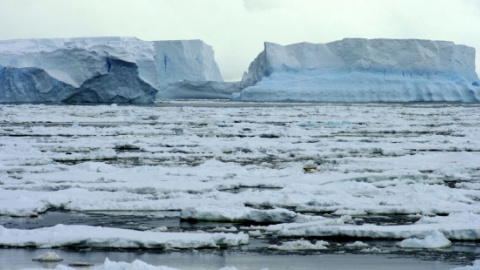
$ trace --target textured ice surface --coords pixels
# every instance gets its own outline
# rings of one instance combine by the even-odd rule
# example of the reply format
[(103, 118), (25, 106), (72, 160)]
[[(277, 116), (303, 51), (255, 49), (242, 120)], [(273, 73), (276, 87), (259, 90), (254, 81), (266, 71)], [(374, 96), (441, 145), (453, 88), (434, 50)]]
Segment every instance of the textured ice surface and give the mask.
[[(436, 230), (453, 243), (448, 252), (461, 245), (459, 241), (478, 241), (480, 237), (480, 191), (478, 187), (480, 176), (480, 105), (473, 104), (311, 104), (209, 102), (170, 101), (153, 107), (100, 105), (96, 106), (77, 106), (28, 104), (0, 106), (0, 214), (10, 216), (39, 216), (26, 219), (42, 226), (51, 226), (62, 222), (41, 223), (52, 213), (41, 214), (60, 209), (90, 216), (92, 212), (102, 212), (109, 228), (98, 228), (104, 223), (95, 223), (87, 227), (76, 227), (87, 219), (68, 218), (70, 224), (60, 227), (15, 229), (18, 218), (0, 217), (8, 237), (0, 236), (0, 241), (14, 241), (8, 245), (51, 246), (55, 244), (67, 246), (73, 243), (90, 247), (105, 245), (110, 248), (131, 247), (162, 248), (157, 240), (169, 235), (188, 242), (183, 248), (194, 249), (200, 236), (212, 239), (214, 230), (233, 232), (232, 236), (248, 235), (254, 239), (241, 249), (254, 250), (260, 242), (288, 249), (314, 247), (298, 240), (308, 240), (313, 246), (317, 240), (328, 240), (332, 244), (324, 252), (384, 252), (386, 248), (373, 239), (386, 239), (394, 250), (403, 252), (405, 248), (395, 245), (409, 238), (425, 239)], [(150, 212), (172, 213), (149, 222), (140, 221)], [(359, 244), (346, 246), (360, 239), (369, 247)], [(348, 238), (338, 246), (335, 242), (338, 238)], [(165, 224), (170, 219), (181, 225)], [(134, 213), (122, 217), (122, 212)], [(192, 232), (200, 228), (204, 233)], [(127, 230), (117, 230), (125, 225)]]
[(373, 39), (346, 39), (324, 44), (301, 43), (285, 46), (265, 42), (265, 48), (251, 64), (242, 81), (242, 91), (233, 97), (238, 100), (251, 101), (314, 101), (337, 102), (393, 102), (440, 101), (478, 102), (480, 98), (479, 80), (475, 71), (475, 52), (473, 48), (444, 41)]
[(205, 248), (216, 248), (222, 246), (236, 246), (248, 243), (249, 239), (248, 235), (243, 233), (234, 234), (230, 233), (174, 233), (149, 231), (145, 232), (132, 230), (76, 225), (67, 226), (63, 225), (55, 225), (57, 226), (28, 230), (8, 229), (0, 225), (0, 245), (11, 247), (35, 247), (40, 248), (63, 247), (84, 247), (107, 248), (132, 248), (155, 249), (182, 249)]
[(440, 248), (447, 247), (451, 245), (451, 243), (441, 232), (437, 231), (433, 231), (430, 235), (428, 235), (424, 238), (423, 239), (413, 238), (406, 239), (399, 243), (399, 246), (406, 248)]
[(47, 252), (34, 258), (33, 260), (44, 262), (58, 262), (64, 260), (59, 255), (54, 252)]
[[(151, 102), (154, 88), (161, 91), (165, 89), (169, 84), (184, 80), (197, 81), (223, 81), (215, 60), (212, 48), (200, 40), (158, 41), (143, 41), (135, 38), (115, 37), (97, 38), (49, 39), (15, 40), (0, 41), (0, 65), (6, 68), (10, 73), (4, 72), (0, 73), (0, 85), (2, 89), (0, 96), (0, 102), (63, 102), (63, 92), (59, 99), (55, 99), (58, 91), (66, 92), (65, 96), (72, 91), (81, 92), (73, 98), (76, 102), (84, 97), (87, 103), (95, 99), (90, 92), (93, 86), (98, 97), (103, 98), (100, 102), (146, 103)], [(118, 75), (119, 69), (123, 69), (121, 74), (111, 80), (104, 77), (116, 69)], [(19, 75), (11, 73), (15, 71), (29, 77), (26, 81)], [(45, 76), (50, 84), (45, 85)], [(14, 68), (32, 68), (36, 69), (11, 69)], [(25, 100), (25, 96), (32, 96)]]

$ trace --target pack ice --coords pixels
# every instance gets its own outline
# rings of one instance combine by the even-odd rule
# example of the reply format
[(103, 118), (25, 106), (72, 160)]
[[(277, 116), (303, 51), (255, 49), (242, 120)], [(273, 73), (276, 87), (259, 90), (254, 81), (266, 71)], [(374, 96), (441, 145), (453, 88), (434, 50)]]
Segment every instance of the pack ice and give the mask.
[(286, 46), (265, 42), (264, 49), (251, 64), (241, 83), (242, 92), (233, 95), (235, 100), (248, 101), (306, 101), (329, 102), (421, 102), (425, 101), (452, 102), (480, 102), (479, 80), (475, 70), (475, 49), (462, 45), (457, 45), (452, 42), (408, 39), (344, 39), (339, 41), (323, 44), (300, 43)]
[[(223, 80), (216, 62), (212, 48), (200, 40), (158, 41), (143, 41), (135, 38), (121, 37), (100, 37), (98, 38), (49, 39), (12, 40), (0, 41), (0, 102), (100, 103), (153, 103), (157, 94), (175, 98), (175, 91), (180, 91), (185, 84), (187, 90), (181, 94), (190, 98), (209, 96), (207, 92), (189, 91), (192, 85), (206, 84), (210, 81), (216, 81), (221, 85)], [(219, 91), (230, 91), (228, 86), (219, 85)]]

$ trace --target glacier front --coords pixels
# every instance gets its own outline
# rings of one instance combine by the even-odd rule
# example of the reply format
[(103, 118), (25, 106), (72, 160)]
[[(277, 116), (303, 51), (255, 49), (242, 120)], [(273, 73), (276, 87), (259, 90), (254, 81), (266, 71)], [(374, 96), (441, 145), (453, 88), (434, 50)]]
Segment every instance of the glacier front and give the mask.
[(479, 80), (475, 70), (475, 49), (462, 45), (457, 45), (452, 42), (410, 39), (344, 39), (339, 41), (323, 44), (300, 43), (284, 46), (272, 43), (265, 43), (264, 49), (250, 65), (247, 73), (244, 74), (241, 84), (242, 91), (233, 95), (233, 100), (246, 101), (354, 102), (480, 102)]
[[(186, 80), (196, 82), (223, 81), (211, 47), (200, 40), (144, 41), (136, 38), (122, 37), (96, 37), (98, 38), (33, 39), (0, 41), (0, 102), (15, 102), (84, 103), (153, 103), (158, 92), (160, 96), (171, 84), (178, 85), (179, 82)], [(174, 93), (169, 96), (175, 98)]]

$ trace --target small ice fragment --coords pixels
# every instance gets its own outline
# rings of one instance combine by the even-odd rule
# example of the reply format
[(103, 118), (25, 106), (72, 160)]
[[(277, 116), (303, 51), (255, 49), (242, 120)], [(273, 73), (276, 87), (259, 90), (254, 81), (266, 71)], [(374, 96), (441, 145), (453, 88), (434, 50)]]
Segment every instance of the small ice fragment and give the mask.
[(224, 227), (217, 227), (211, 230), (213, 232), (236, 232), (239, 230), (235, 227), (232, 226), (228, 228)]
[(320, 250), (327, 249), (328, 242), (320, 240), (313, 244), (309, 241), (305, 240), (295, 240), (297, 241), (293, 241), (285, 242), (280, 245), (271, 245), (268, 247), (269, 249), (284, 250)]
[(248, 234), (249, 236), (254, 237), (261, 237), (262, 235), (261, 231), (257, 230), (253, 231), (249, 231)]
[(347, 244), (344, 246), (351, 248), (364, 248), (369, 247), (369, 245), (360, 241), (356, 241), (353, 243)]
[(34, 261), (45, 262), (58, 262), (63, 261), (63, 258), (62, 258), (57, 254), (54, 252), (47, 252), (41, 255), (40, 255), (33, 259)]
[(164, 232), (168, 231), (168, 228), (165, 226), (162, 226), (155, 228), (150, 231), (157, 232)]

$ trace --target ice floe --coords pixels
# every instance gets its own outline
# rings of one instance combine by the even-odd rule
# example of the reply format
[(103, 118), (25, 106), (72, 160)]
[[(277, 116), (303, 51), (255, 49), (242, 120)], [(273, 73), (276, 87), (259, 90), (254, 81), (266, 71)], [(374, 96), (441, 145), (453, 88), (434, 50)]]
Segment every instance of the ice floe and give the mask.
[(440, 248), (447, 247), (451, 245), (451, 241), (448, 240), (441, 232), (437, 231), (433, 231), (431, 234), (427, 235), (424, 239), (412, 238), (406, 239), (400, 242), (398, 246), (405, 248)]
[(176, 233), (162, 232), (138, 231), (114, 228), (96, 227), (81, 225), (55, 225), (57, 226), (28, 230), (14, 229), (10, 229), (0, 226), (0, 246), (13, 247), (35, 247), (39, 248), (66, 247), (84, 247), (107, 248), (131, 248), (154, 249), (182, 249), (205, 248), (216, 248), (224, 246), (236, 246), (247, 244), (249, 240), (248, 235), (243, 233), (234, 234), (230, 233)]
[(58, 262), (63, 261), (63, 258), (62, 258), (57, 254), (54, 252), (47, 252), (43, 254), (38, 256), (32, 260), (43, 262)]

